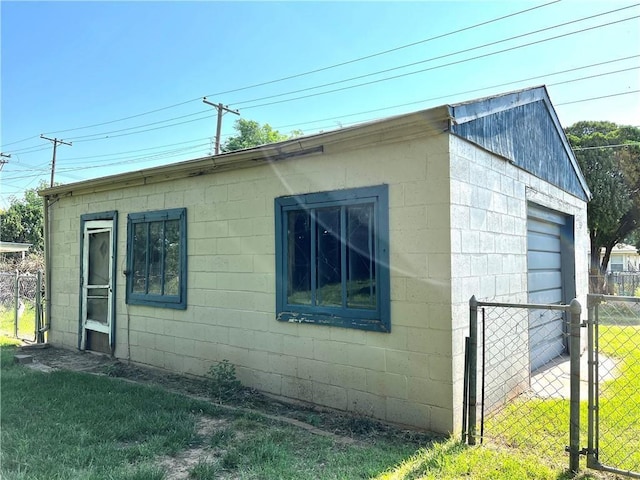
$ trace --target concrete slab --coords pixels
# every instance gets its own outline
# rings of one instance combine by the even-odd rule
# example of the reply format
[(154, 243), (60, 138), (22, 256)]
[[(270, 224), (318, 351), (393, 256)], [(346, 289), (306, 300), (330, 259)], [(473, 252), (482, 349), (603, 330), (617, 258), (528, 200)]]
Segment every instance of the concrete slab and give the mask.
[[(534, 396), (541, 398), (547, 398), (570, 399), (570, 358), (567, 354), (558, 357), (531, 374), (531, 391)], [(607, 381), (615, 379), (619, 373), (617, 366), (619, 362), (616, 358), (599, 355), (599, 374), (601, 383)], [(581, 400), (588, 400), (588, 354), (582, 353), (580, 360), (580, 396)]]
[(18, 354), (14, 355), (14, 362), (20, 364), (24, 365), (29, 364), (33, 362), (33, 357), (32, 355), (22, 354)]

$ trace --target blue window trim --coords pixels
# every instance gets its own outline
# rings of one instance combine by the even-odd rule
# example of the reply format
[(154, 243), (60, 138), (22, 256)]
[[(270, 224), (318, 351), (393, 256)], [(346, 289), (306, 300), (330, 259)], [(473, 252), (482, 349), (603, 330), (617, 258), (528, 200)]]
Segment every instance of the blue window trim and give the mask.
[[(185, 310), (187, 306), (187, 233), (186, 208), (179, 208), (128, 214), (127, 222), (127, 262), (126, 281), (126, 304), (142, 305)], [(136, 224), (155, 222), (164, 220), (180, 220), (180, 248), (179, 257), (180, 261), (179, 272), (179, 295), (162, 295), (133, 292), (133, 254), (134, 228)]]
[[(275, 198), (276, 266), (276, 313), (278, 321), (320, 324), (382, 332), (391, 332), (390, 315), (389, 232), (389, 214), (388, 185), (374, 186)], [(288, 271), (287, 213), (291, 211), (312, 209), (332, 206), (355, 205), (373, 202), (374, 207), (375, 229), (374, 237), (375, 247), (376, 283), (376, 310), (349, 308), (310, 306), (289, 304), (287, 299)]]

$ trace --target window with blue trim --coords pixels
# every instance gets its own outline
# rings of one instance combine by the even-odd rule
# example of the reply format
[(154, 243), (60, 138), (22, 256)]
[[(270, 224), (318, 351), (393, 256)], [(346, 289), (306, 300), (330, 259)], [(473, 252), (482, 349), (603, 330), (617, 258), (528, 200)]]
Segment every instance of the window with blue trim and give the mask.
[(187, 269), (186, 208), (128, 214), (127, 231), (127, 303), (178, 309), (186, 309)]
[(388, 251), (388, 185), (376, 186), (276, 198), (275, 203), (276, 237), (276, 304), (278, 320), (292, 322), (315, 323), (386, 332), (390, 332), (390, 299)]

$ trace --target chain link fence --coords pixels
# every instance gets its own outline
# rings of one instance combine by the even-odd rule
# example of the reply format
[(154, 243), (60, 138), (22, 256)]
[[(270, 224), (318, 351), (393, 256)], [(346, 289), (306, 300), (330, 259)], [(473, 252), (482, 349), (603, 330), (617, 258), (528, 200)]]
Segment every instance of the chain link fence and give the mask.
[[(571, 305), (523, 305), (475, 302), (472, 298), (470, 334), (467, 352), (465, 398), (470, 403), (463, 408), (470, 416), (462, 420), (466, 427), (466, 438), (470, 444), (486, 440), (506, 446), (532, 450), (553, 463), (564, 456), (566, 448), (571, 444), (569, 424), (571, 412), (570, 378), (572, 365), (569, 358)], [(574, 445), (576, 460), (578, 447)], [(477, 329), (474, 335), (474, 323)]]
[(42, 276), (40, 272), (34, 274), (28, 273), (21, 273), (17, 272), (0, 272), (0, 334), (29, 341), (37, 341), (39, 336), (39, 330), (42, 326), (43, 310), (43, 287)]
[(589, 449), (592, 454), (588, 459), (589, 467), (629, 474), (640, 479), (640, 298), (597, 295), (591, 295), (589, 307), (589, 322), (591, 330), (591, 361), (593, 368), (591, 374), (594, 385), (594, 390), (589, 421), (591, 431)]

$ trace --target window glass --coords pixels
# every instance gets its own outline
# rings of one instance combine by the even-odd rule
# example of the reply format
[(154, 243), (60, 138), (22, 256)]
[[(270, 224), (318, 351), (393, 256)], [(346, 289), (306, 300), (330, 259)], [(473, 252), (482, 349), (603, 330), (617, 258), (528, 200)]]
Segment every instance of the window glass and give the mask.
[(133, 280), (133, 291), (137, 293), (147, 293), (147, 288), (146, 282), (147, 274), (147, 269), (146, 262), (148, 245), (147, 240), (147, 233), (148, 225), (145, 223), (139, 223), (134, 225), (133, 244), (133, 266), (132, 270)]
[(376, 309), (375, 282), (375, 243), (373, 223), (373, 204), (368, 205), (358, 206), (348, 208), (347, 223), (347, 266), (348, 270), (347, 293), (347, 305), (351, 307)]
[(388, 250), (388, 187), (378, 186), (286, 197), (276, 199), (276, 307), (279, 320), (334, 325), (390, 332), (390, 316)]
[(186, 309), (186, 209), (174, 209), (150, 212), (130, 214), (128, 218), (128, 256), (127, 303), (136, 304), (155, 305), (170, 308)]
[(316, 210), (316, 254), (317, 274), (316, 305), (342, 306), (342, 285), (341, 252), (340, 208), (326, 208)]
[(294, 304), (311, 305), (311, 219), (309, 213), (303, 210), (289, 212), (288, 217), (288, 234), (287, 238), (288, 246), (288, 276), (289, 280), (287, 288), (288, 296), (288, 302)]

